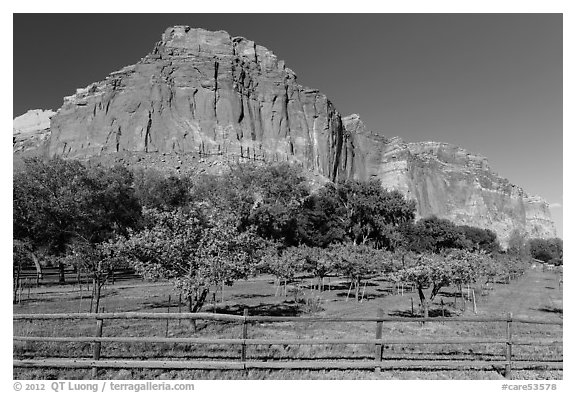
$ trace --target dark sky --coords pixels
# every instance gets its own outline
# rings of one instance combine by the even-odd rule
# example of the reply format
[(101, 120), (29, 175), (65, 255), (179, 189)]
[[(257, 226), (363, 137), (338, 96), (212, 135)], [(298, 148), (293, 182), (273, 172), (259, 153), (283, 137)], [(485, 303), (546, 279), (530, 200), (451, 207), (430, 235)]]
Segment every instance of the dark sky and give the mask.
[(296, 73), (301, 84), (319, 89), (328, 96), (342, 114), (358, 113), (369, 128), (388, 136), (399, 136), (408, 141), (441, 141), (455, 144), (487, 157), (493, 169), (530, 193), (540, 195), (550, 202), (560, 236), (562, 229), (562, 14), (554, 14), (177, 14), (14, 14), (14, 117), (32, 109), (58, 109), (62, 103), (62, 97), (73, 94), (75, 89), (105, 78), (109, 73), (136, 62), (151, 50), (166, 27), (173, 25), (186, 25), (214, 30), (226, 30), (232, 35), (242, 35), (270, 49)]

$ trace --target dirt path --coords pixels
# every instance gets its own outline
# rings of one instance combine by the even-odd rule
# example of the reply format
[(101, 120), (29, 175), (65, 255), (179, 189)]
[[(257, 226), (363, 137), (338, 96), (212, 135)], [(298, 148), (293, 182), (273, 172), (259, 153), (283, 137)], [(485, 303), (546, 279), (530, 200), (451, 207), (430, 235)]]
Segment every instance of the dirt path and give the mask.
[(479, 314), (506, 314), (510, 312), (515, 316), (548, 319), (562, 319), (562, 292), (558, 287), (559, 276), (552, 272), (543, 272), (538, 269), (530, 269), (524, 276), (508, 285), (497, 285), (494, 290), (482, 303), (479, 309)]

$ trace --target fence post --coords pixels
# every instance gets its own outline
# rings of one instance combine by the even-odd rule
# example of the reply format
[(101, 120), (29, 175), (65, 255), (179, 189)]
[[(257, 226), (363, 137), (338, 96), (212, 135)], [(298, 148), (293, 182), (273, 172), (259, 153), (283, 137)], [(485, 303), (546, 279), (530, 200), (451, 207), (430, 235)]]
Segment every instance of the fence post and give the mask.
[[(375, 345), (375, 362), (380, 363), (382, 360), (382, 345), (383, 344), (379, 343)], [(383, 321), (379, 320), (376, 324), (376, 340), (381, 340), (382, 336)], [(377, 318), (380, 319), (384, 317), (384, 312), (382, 308), (378, 308), (377, 313)], [(375, 368), (375, 371), (379, 373), (381, 370), (381, 368), (378, 364)]]
[[(248, 316), (248, 310), (246, 307), (243, 314), (244, 318), (243, 323), (243, 329), (242, 336), (243, 340), (247, 340), (248, 332), (247, 318)], [(241, 356), (241, 360), (243, 363), (246, 362), (246, 345), (245, 341), (242, 344)]]
[(505, 378), (510, 378), (511, 374), (512, 352), (512, 313), (509, 313), (507, 318), (506, 339), (506, 359), (505, 374)]
[[(182, 293), (179, 293), (178, 309), (178, 313), (181, 314), (182, 312)], [(178, 319), (178, 325), (180, 328), (181, 324), (181, 319)]]
[(445, 316), (444, 305), (443, 299), (441, 299), (441, 306), (442, 318), (446, 317)]
[[(169, 318), (166, 319), (165, 337), (168, 337), (169, 329)], [(170, 314), (171, 296), (170, 294), (168, 297), (168, 300), (167, 313)]]
[[(100, 359), (101, 347), (101, 343), (102, 342), (98, 341), (94, 343), (93, 352), (93, 360), (98, 360)], [(96, 321), (97, 322), (96, 326), (95, 337), (99, 338), (102, 337), (103, 323), (103, 319), (98, 318)], [(98, 369), (95, 365), (92, 369), (92, 379), (96, 379), (97, 377)]]
[(411, 297), (411, 315), (414, 316), (414, 306), (413, 297)]

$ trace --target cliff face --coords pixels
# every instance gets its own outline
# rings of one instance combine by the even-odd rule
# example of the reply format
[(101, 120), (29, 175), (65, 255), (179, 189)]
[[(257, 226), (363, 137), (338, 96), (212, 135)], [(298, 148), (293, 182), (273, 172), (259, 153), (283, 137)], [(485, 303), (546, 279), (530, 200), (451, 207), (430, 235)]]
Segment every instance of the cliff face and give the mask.
[(548, 204), (540, 197), (528, 195), (523, 189), (511, 183), (491, 170), (486, 158), (469, 152), (459, 147), (445, 143), (433, 142), (405, 143), (399, 138), (387, 139), (368, 132), (356, 114), (342, 119), (345, 127), (362, 153), (356, 156), (355, 168), (363, 165), (363, 170), (357, 169), (351, 170), (351, 176), (358, 179), (377, 177), (385, 187), (401, 191), (407, 198), (416, 200), (418, 217), (424, 217), (432, 215), (449, 219), (457, 224), (465, 224), (493, 230), (498, 236), (505, 245), (513, 230), (517, 229), (531, 237), (556, 237), (556, 231), (550, 213)]
[(232, 37), (223, 31), (213, 32), (181, 26), (167, 29), (153, 51), (136, 64), (124, 68), (64, 99), (64, 104), (51, 119), (49, 138), (39, 141), (47, 155), (83, 159), (118, 160), (131, 163), (189, 168), (200, 162), (212, 165), (239, 159), (294, 162), (331, 180), (346, 178), (366, 179), (377, 176), (385, 187), (397, 189), (417, 201), (418, 216), (436, 215), (461, 223), (493, 229), (504, 242), (513, 229), (525, 231), (531, 236), (556, 236), (546, 201), (528, 195), (491, 171), (486, 160), (455, 146), (435, 142), (405, 143), (399, 138), (387, 138), (368, 131), (356, 114), (343, 119), (327, 98), (317, 90), (305, 88), (296, 82), (296, 75), (270, 51), (242, 37)]
[(138, 152), (234, 156), (262, 160), (279, 160), (300, 161), (308, 169), (317, 171), (331, 178), (336, 176), (342, 140), (342, 127), (339, 114), (325, 96), (316, 90), (307, 89), (297, 84), (295, 74), (269, 50), (241, 37), (231, 37), (225, 31), (213, 32), (181, 26), (168, 28), (152, 52), (138, 63), (111, 74), (106, 80), (78, 90), (76, 94), (66, 98), (63, 106), (52, 119), (52, 135), (49, 146), (49, 154), (78, 158), (114, 152)]
[(28, 152), (35, 154), (40, 146), (46, 146), (50, 136), (50, 118), (56, 113), (50, 110), (43, 110), (37, 109), (28, 111), (24, 114), (15, 118), (13, 122), (13, 151), (22, 155)]

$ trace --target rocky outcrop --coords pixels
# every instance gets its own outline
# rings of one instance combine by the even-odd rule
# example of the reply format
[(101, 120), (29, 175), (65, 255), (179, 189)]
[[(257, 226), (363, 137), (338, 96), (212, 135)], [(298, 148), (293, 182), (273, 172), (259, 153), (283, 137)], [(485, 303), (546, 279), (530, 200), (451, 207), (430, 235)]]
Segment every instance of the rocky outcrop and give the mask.
[(320, 172), (332, 179), (336, 177), (343, 132), (340, 116), (328, 99), (317, 90), (305, 88), (296, 83), (296, 75), (269, 50), (241, 37), (233, 37), (222, 31), (214, 32), (177, 25), (166, 30), (152, 52), (136, 64), (113, 73), (105, 80), (78, 90), (75, 95), (65, 98), (64, 104), (53, 118), (49, 154), (78, 158), (114, 152), (144, 152), (184, 154), (195, 153), (201, 156), (224, 155), (257, 160), (277, 160), (300, 161), (307, 169)]
[(56, 113), (51, 110), (46, 110), (37, 109), (28, 111), (24, 114), (13, 119), (13, 150), (15, 153), (36, 152), (40, 146), (45, 146), (50, 136), (50, 119)]
[(533, 236), (556, 236), (546, 201), (531, 196), (491, 171), (485, 158), (452, 145), (434, 142), (406, 143), (399, 138), (386, 138), (367, 129), (356, 114), (342, 118), (327, 97), (318, 91), (299, 85), (295, 74), (269, 50), (242, 37), (232, 37), (224, 31), (213, 32), (181, 26), (168, 28), (152, 51), (137, 63), (112, 73), (103, 81), (94, 83), (64, 99), (64, 104), (51, 119), (51, 135), (43, 144), (47, 155), (145, 165), (167, 165), (178, 169), (206, 167), (217, 168), (229, 160), (290, 161), (331, 180), (346, 178), (366, 179), (377, 177), (385, 187), (397, 189), (416, 201), (419, 216), (437, 215), (461, 223), (493, 229), (504, 242), (513, 229), (519, 229)]
[[(459, 147), (445, 143), (433, 142), (405, 143), (399, 137), (388, 139), (368, 132), (357, 115), (342, 118), (347, 132), (353, 139), (352, 143), (362, 152), (357, 155), (349, 175), (358, 179), (378, 178), (385, 188), (400, 190), (408, 198), (416, 201), (418, 217), (435, 216), (449, 219), (457, 224), (463, 224), (492, 229), (505, 246), (512, 232), (516, 229), (530, 237), (556, 237), (556, 231), (550, 213), (548, 204), (540, 197), (528, 195), (523, 189), (511, 183), (491, 170), (485, 157), (471, 153)], [(363, 170), (355, 169), (363, 165)]]

